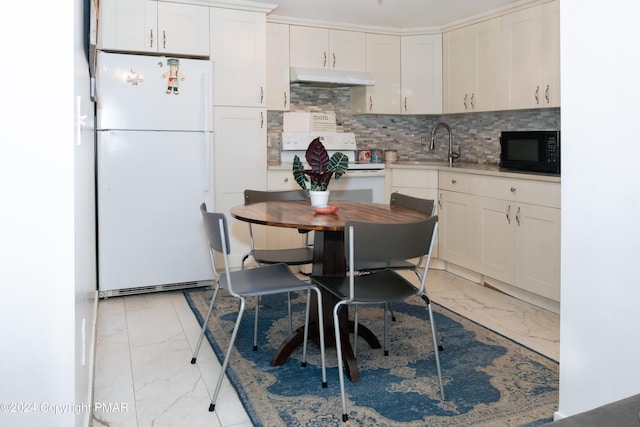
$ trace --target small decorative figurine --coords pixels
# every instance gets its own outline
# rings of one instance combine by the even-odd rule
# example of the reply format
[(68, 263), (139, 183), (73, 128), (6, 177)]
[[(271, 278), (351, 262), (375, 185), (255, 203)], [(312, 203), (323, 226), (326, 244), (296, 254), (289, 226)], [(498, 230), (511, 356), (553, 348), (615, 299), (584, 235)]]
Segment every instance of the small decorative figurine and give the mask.
[(161, 76), (168, 79), (167, 84), (167, 88), (166, 93), (168, 94), (173, 93), (178, 96), (179, 92), (179, 80), (185, 80), (184, 76), (180, 73), (179, 68), (179, 60), (174, 58), (167, 59), (167, 64), (170, 69)]

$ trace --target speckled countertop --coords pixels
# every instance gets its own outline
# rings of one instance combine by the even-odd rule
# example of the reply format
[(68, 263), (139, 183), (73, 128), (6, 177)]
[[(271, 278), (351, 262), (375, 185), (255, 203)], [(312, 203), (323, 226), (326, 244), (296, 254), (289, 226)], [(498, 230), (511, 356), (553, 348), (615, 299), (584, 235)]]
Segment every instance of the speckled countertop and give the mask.
[[(429, 169), (443, 171), (455, 171), (485, 175), (517, 178), (551, 182), (561, 182), (561, 178), (558, 176), (542, 174), (514, 172), (500, 170), (497, 164), (485, 164), (462, 162), (455, 162), (451, 168), (447, 162), (441, 161), (415, 159), (417, 160), (401, 160), (391, 163), (385, 163), (385, 169), (392, 169), (396, 168), (409, 169)], [(291, 164), (269, 163), (268, 170), (291, 170)]]

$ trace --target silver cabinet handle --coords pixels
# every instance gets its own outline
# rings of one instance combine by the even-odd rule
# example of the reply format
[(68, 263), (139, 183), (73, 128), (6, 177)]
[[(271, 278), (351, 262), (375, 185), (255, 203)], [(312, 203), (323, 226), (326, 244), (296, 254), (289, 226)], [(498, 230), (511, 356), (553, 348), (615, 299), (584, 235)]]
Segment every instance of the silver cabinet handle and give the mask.
[(406, 113), (407, 111), (407, 99), (405, 96), (404, 101), (404, 109)]
[(284, 100), (284, 106), (286, 109), (288, 100), (287, 97), (287, 92), (285, 92), (287, 91), (283, 92)]
[(323, 52), (324, 58), (323, 63), (323, 67), (326, 67), (327, 65), (327, 52), (325, 52), (327, 51)]
[(452, 184), (456, 184), (457, 182), (457, 180), (453, 179), (451, 181)]
[(262, 104), (264, 99), (264, 88), (262, 85), (260, 88), (260, 104)]
[(514, 193), (516, 192), (516, 188), (515, 187), (511, 187), (510, 190), (513, 194)]
[(166, 49), (166, 31), (163, 30), (163, 49)]
[(548, 105), (550, 102), (550, 94), (549, 96), (550, 86), (548, 85), (546, 86), (545, 95), (545, 99)]
[(470, 99), (471, 110), (475, 109), (475, 105), (474, 98), (475, 94), (473, 92)]
[(287, 177), (286, 178), (285, 176), (284, 181), (286, 184), (289, 180), (289, 178)]
[(518, 207), (515, 218), (516, 218), (517, 225), (520, 226), (520, 207)]
[(152, 48), (153, 48), (154, 38), (153, 34), (153, 30), (151, 28), (150, 33), (150, 43), (149, 47)]
[(463, 102), (464, 107), (465, 111), (468, 109), (467, 100), (468, 102), (468, 94), (465, 94), (465, 96)]
[(369, 110), (372, 111), (373, 103), (372, 96), (370, 96), (369, 99), (370, 103)]
[(264, 114), (261, 110), (260, 115), (260, 128), (263, 129), (264, 127)]
[(539, 105), (539, 95), (540, 87), (538, 86), (537, 85), (535, 93), (535, 97), (536, 105)]
[(441, 210), (442, 208), (442, 199), (443, 195), (444, 194), (440, 193), (438, 199), (438, 205)]
[(336, 66), (336, 56), (335, 52), (332, 53), (333, 59), (333, 68), (337, 67)]
[(511, 208), (509, 204), (505, 213), (506, 217), (506, 218), (508, 222), (508, 224), (511, 224), (510, 213), (510, 208)]

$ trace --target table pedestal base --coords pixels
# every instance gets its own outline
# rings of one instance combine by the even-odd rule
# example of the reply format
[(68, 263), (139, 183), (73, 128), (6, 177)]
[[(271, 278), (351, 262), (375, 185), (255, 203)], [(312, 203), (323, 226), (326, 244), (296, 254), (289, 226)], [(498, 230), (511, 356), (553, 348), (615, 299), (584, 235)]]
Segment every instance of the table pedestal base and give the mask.
[[(314, 261), (312, 275), (323, 276), (344, 276), (346, 272), (346, 265), (344, 253), (344, 231), (328, 231), (320, 232), (316, 231), (314, 238)], [(359, 373), (356, 360), (349, 337), (354, 330), (354, 322), (348, 319), (348, 310), (344, 306), (339, 315), (343, 359), (347, 375), (351, 381), (355, 382), (359, 381)], [(335, 347), (335, 338), (333, 320), (333, 308), (339, 300), (334, 295), (323, 291), (323, 309), (325, 344), (326, 348)], [(279, 366), (283, 364), (295, 349), (303, 342), (304, 334), (304, 327), (300, 327), (279, 347), (271, 361), (271, 366)], [(316, 295), (313, 291), (311, 295), (309, 337), (318, 340), (319, 334)], [(366, 340), (370, 347), (374, 349), (381, 348), (381, 344), (375, 335), (367, 328), (360, 324), (358, 328), (358, 335)]]

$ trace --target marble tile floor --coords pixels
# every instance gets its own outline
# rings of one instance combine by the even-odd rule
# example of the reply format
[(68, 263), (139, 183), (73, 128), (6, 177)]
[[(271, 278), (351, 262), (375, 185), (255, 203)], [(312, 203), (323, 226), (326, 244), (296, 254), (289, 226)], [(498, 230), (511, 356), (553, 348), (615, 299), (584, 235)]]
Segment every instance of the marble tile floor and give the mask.
[[(102, 404), (103, 410), (96, 413), (92, 422), (92, 427), (107, 426), (140, 427), (154, 426), (227, 427), (252, 426), (234, 390), (226, 378), (214, 412), (207, 411), (220, 367), (211, 347), (204, 340), (196, 365), (191, 365), (190, 360), (200, 329), (181, 292), (162, 292), (151, 294), (110, 298), (99, 301), (95, 371), (94, 402)], [(430, 270), (426, 289), (433, 301), (555, 360), (559, 360), (559, 315), (536, 307), (496, 291), (467, 281), (444, 271)]]

